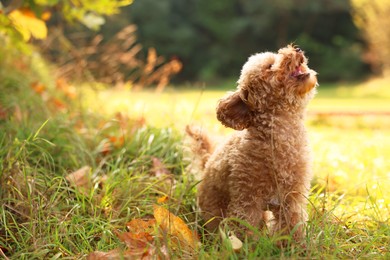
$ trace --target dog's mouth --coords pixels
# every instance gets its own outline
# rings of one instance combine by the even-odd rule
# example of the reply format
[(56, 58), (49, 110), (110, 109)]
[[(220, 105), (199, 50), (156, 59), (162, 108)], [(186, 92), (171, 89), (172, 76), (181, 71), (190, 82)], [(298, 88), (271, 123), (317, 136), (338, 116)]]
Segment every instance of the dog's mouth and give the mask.
[(303, 80), (309, 77), (310, 75), (310, 73), (306, 72), (306, 68), (305, 68), (302, 63), (301, 65), (297, 66), (291, 75), (291, 76), (296, 78), (300, 80)]

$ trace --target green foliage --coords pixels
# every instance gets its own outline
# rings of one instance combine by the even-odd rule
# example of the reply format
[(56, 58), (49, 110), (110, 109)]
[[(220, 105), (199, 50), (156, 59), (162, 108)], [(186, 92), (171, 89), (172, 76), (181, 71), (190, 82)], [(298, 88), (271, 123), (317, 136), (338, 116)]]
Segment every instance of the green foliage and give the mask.
[(320, 80), (331, 81), (343, 80), (346, 81), (355, 81), (362, 78), (364, 69), (368, 70), (367, 65), (362, 63), (361, 58), (363, 51), (361, 44), (357, 43), (357, 42), (340, 35), (331, 35), (332, 47), (330, 48), (327, 43), (322, 42), (307, 34), (301, 34), (296, 41), (307, 54), (309, 58), (310, 66), (314, 68), (319, 74)]
[[(123, 136), (125, 131), (117, 120), (109, 120), (105, 117), (79, 110), (80, 104), (70, 102), (65, 113), (53, 108), (45, 97), (36, 92), (31, 86), (33, 81), (50, 82), (39, 74), (34, 76), (29, 57), (24, 57), (23, 63), (15, 57), (5, 55), (6, 59), (0, 61), (4, 69), (0, 71), (0, 159), (0, 255), (18, 259), (50, 258), (67, 257), (80, 258), (97, 249), (106, 250), (117, 247), (119, 241), (113, 233), (116, 229), (125, 227), (125, 223), (132, 218), (146, 215), (155, 201), (164, 191), (159, 189), (162, 182), (151, 174), (152, 157), (161, 158), (167, 169), (183, 180), (178, 184), (174, 194), (185, 205), (194, 204), (188, 198), (188, 194), (193, 194), (192, 188), (183, 177), (177, 175), (182, 169), (181, 151), (179, 146), (180, 136), (171, 129), (159, 129), (143, 126), (133, 127), (131, 120), (127, 126), (135, 131), (127, 135), (120, 147), (105, 152), (102, 147), (110, 136)], [(64, 176), (88, 164), (93, 170), (94, 181), (106, 174), (107, 180), (103, 186), (95, 182), (90, 193), (84, 194), (67, 182)], [(49, 89), (45, 95), (53, 94), (58, 89)], [(40, 64), (40, 70), (46, 69), (44, 64)], [(139, 207), (145, 207), (141, 212)]]
[(308, 54), (311, 59), (311, 67), (319, 71), (320, 81), (347, 79), (364, 75), (366, 68), (361, 58), (363, 48), (358, 36), (358, 32), (351, 19), (348, 0), (316, 1), (307, 0), (303, 1), (294, 0), (284, 1), (255, 0), (245, 1), (234, 0), (222, 1), (190, 0), (185, 1), (179, 0), (156, 1), (150, 0), (143, 0), (134, 2), (118, 20), (126, 20), (125, 13), (130, 13), (127, 19), (139, 26), (138, 33), (140, 42), (146, 47), (156, 47), (157, 51), (165, 56), (170, 57), (176, 56), (183, 62), (184, 68), (178, 79), (185, 80), (210, 80), (218, 78), (236, 78), (243, 64), (249, 55), (267, 50), (274, 51), (291, 42), (301, 46)]
[(54, 14), (56, 18), (63, 17), (69, 22), (77, 21), (83, 24), (90, 29), (98, 30), (105, 21), (104, 17), (118, 13), (121, 7), (131, 4), (133, 0), (115, 0), (95, 1), (83, 0), (77, 1), (67, 0), (63, 1), (55, 0), (39, 0), (17, 1), (6, 1), (6, 6), (0, 5), (0, 39), (4, 38), (6, 42), (11, 41), (14, 47), (24, 48), (22, 41), (29, 41), (32, 36), (38, 39), (44, 39), (47, 35), (46, 21)]

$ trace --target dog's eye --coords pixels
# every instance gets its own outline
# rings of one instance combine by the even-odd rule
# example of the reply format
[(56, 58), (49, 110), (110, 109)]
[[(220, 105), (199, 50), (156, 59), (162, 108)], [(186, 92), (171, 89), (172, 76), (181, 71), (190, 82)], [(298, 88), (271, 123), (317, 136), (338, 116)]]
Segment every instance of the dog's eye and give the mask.
[(273, 65), (274, 64), (269, 64), (267, 68), (267, 69), (271, 69)]

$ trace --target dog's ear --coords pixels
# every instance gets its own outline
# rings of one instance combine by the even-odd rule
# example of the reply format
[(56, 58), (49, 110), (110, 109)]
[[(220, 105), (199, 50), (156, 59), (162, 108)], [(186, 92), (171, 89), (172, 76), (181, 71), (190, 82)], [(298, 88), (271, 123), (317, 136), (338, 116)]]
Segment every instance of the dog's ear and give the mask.
[(251, 124), (252, 113), (249, 106), (242, 100), (246, 100), (248, 94), (239, 90), (239, 91), (234, 92), (223, 98), (219, 102), (217, 108), (217, 119), (224, 125), (228, 127), (232, 128), (236, 130), (242, 130), (249, 127)]

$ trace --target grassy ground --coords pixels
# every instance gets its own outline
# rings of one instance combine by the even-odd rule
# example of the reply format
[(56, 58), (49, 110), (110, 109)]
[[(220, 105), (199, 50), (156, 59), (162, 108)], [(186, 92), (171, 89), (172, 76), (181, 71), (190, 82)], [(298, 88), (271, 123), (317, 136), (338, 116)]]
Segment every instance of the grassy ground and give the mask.
[[(124, 246), (114, 233), (125, 229), (125, 224), (132, 219), (149, 217), (158, 198), (164, 195), (170, 196), (166, 206), (200, 234), (202, 245), (197, 255), (200, 259), (283, 258), (389, 258), (390, 230), (390, 164), (388, 158), (390, 151), (390, 127), (388, 116), (363, 114), (356, 116), (330, 115), (323, 112), (390, 112), (390, 101), (385, 84), (381, 81), (373, 86), (321, 86), (318, 95), (309, 107), (308, 126), (315, 157), (313, 186), (309, 206), (310, 217), (305, 247), (291, 247), (281, 250), (273, 243), (280, 238), (261, 235), (255, 240), (246, 240), (240, 252), (235, 252), (218, 235), (206, 235), (198, 215), (195, 198), (196, 182), (191, 175), (186, 174), (182, 143), (183, 126), (190, 123), (203, 126), (215, 135), (226, 134), (230, 132), (219, 125), (214, 116), (215, 103), (227, 90), (202, 91), (198, 89), (176, 91), (168, 90), (160, 94), (145, 91), (137, 93), (120, 90), (95, 91), (85, 87), (78, 99), (72, 99), (57, 89), (48, 90), (44, 93), (32, 89), (29, 82), (7, 75), (8, 80), (1, 85), (0, 93), (9, 93), (0, 97), (0, 218), (0, 255), (11, 259), (80, 258), (95, 250), (105, 251)], [(71, 185), (65, 177), (86, 165), (90, 167), (89, 186), (82, 190)], [(175, 179), (173, 186), (161, 180), (153, 167), (154, 158), (158, 158)], [(167, 249), (173, 258), (188, 256), (177, 250)]]

